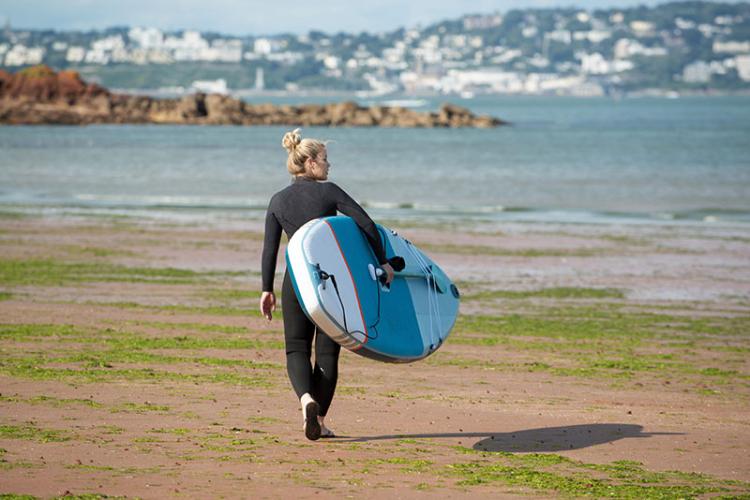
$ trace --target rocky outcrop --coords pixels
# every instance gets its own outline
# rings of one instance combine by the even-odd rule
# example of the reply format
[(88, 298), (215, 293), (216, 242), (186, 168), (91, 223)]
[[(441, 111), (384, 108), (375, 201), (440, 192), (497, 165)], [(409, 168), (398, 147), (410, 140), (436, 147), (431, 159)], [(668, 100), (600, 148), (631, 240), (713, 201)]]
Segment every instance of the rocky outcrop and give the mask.
[(71, 71), (56, 72), (45, 66), (37, 66), (11, 74), (0, 70), (0, 124), (52, 124), (81, 125), (101, 123), (136, 123), (230, 125), (342, 126), (365, 127), (471, 127), (489, 128), (504, 124), (502, 120), (487, 116), (476, 116), (467, 109), (450, 104), (444, 104), (437, 113), (417, 112), (406, 108), (378, 106), (362, 107), (353, 102), (346, 102), (320, 105), (276, 106), (269, 104), (252, 105), (225, 95), (199, 93), (176, 99), (157, 99), (145, 96), (137, 96), (112, 93), (100, 86), (84, 82), (78, 73)]

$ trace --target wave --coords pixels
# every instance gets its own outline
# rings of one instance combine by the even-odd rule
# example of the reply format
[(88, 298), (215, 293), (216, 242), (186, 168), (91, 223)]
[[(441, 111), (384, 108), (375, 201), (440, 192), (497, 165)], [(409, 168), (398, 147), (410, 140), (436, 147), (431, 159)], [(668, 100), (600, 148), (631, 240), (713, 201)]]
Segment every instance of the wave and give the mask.
[(653, 223), (678, 222), (696, 222), (715, 223), (719, 222), (750, 223), (750, 210), (727, 208), (707, 208), (652, 212), (579, 209), (548, 207), (514, 206), (492, 205), (463, 206), (415, 203), (397, 203), (367, 202), (364, 206), (377, 210), (399, 212), (406, 215), (421, 216), (449, 216), (471, 218), (486, 218), (502, 220), (570, 222), (649, 222)]
[[(375, 217), (417, 219), (462, 219), (488, 221), (505, 221), (593, 223), (601, 222), (654, 223), (750, 223), (750, 209), (724, 208), (714, 207), (654, 212), (600, 210), (522, 206), (437, 204), (418, 202), (401, 202), (369, 200), (361, 204)], [(258, 218), (266, 211), (268, 200), (238, 197), (166, 195), (141, 195), (133, 196), (109, 194), (78, 193), (70, 196), (57, 196), (49, 194), (23, 195), (16, 193), (0, 192), (0, 206), (22, 208), (97, 209), (121, 213), (168, 212), (236, 213)]]
[(158, 195), (140, 195), (136, 196), (92, 194), (76, 194), (72, 198), (83, 206), (108, 206), (122, 208), (132, 207), (141, 208), (208, 209), (235, 210), (265, 210), (267, 206), (267, 200), (255, 200), (236, 197), (192, 196)]

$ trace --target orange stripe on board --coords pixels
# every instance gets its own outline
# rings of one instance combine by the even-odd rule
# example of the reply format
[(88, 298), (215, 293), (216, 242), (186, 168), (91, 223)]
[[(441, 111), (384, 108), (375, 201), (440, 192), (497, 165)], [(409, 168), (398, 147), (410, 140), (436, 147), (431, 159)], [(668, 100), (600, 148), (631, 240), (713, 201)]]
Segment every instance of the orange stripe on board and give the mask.
[(354, 286), (355, 295), (359, 309), (361, 319), (364, 330), (365, 336), (364, 340), (361, 345), (351, 349), (352, 350), (357, 350), (361, 348), (367, 341), (369, 337), (369, 333), (367, 330), (367, 326), (363, 315), (361, 303), (357, 292), (356, 283), (354, 279), (350, 268), (344, 254), (335, 232), (332, 227), (328, 221), (323, 221), (328, 225), (340, 251), (343, 260), (350, 275), (351, 280)]

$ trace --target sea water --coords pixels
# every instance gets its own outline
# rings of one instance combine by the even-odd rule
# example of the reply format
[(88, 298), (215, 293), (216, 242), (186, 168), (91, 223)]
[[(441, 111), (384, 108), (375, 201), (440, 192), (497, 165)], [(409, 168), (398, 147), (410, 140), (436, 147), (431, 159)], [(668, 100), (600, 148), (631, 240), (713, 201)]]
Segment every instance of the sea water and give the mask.
[[(488, 114), (510, 121), (511, 125), (488, 129), (303, 128), (302, 135), (329, 141), (330, 178), (365, 205), (376, 218), (511, 220), (589, 222), (619, 220), (632, 222), (691, 221), (698, 223), (750, 223), (750, 97), (602, 98), (479, 96), (470, 100), (450, 99), (478, 114)], [(100, 125), (96, 126), (0, 126), (0, 206), (19, 208), (79, 209), (160, 214), (231, 214), (242, 217), (262, 217), (270, 196), (289, 182), (281, 139), (289, 127), (182, 126), (160, 125)], [(424, 98), (401, 101), (419, 111), (436, 111), (444, 99)], [(253, 98), (247, 100), (294, 104), (324, 99), (286, 98)], [(389, 99), (359, 99), (360, 104), (378, 104)], [(338, 102), (348, 96), (327, 97)]]

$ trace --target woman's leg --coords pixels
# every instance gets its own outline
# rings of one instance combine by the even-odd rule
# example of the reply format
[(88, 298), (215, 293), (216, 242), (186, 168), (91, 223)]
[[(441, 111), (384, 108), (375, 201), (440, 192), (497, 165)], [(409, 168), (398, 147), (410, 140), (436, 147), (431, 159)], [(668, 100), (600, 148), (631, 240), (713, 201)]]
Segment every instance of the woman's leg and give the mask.
[(332, 401), (336, 387), (338, 375), (338, 362), (341, 346), (320, 330), (317, 330), (315, 338), (315, 350), (316, 356), (315, 367), (313, 373), (313, 395), (320, 406), (320, 413), (322, 417), (326, 415)]
[(310, 361), (312, 340), (315, 332), (315, 325), (307, 318), (299, 304), (288, 274), (285, 274), (282, 290), (282, 310), (283, 314), (288, 375), (301, 404), (304, 422), (303, 426), (307, 439), (316, 440), (321, 437), (321, 428), (318, 418), (320, 410), (320, 406), (313, 396), (313, 372)]
[(308, 393), (314, 396), (313, 373), (311, 362), (311, 349), (315, 326), (307, 317), (299, 304), (288, 274), (285, 274), (282, 289), (282, 306), (288, 375), (294, 390), (299, 398)]

